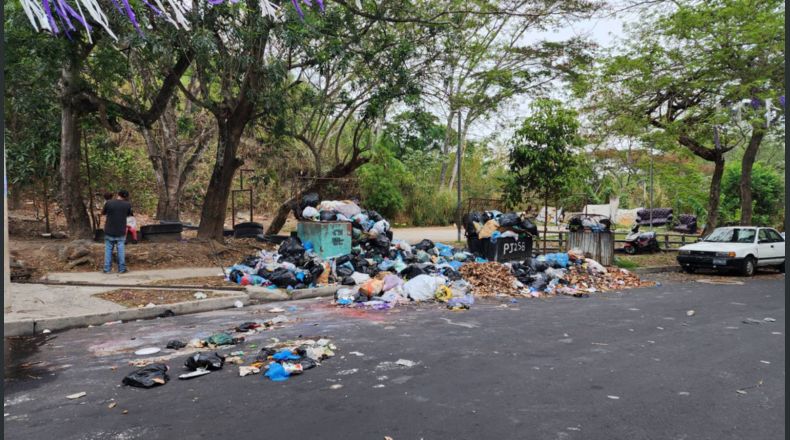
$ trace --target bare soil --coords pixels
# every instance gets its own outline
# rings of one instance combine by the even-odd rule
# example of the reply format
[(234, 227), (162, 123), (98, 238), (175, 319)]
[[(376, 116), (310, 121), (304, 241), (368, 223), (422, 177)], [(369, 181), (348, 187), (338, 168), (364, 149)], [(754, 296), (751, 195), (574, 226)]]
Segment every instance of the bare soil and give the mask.
[[(214, 287), (221, 287), (225, 288), (234, 286), (234, 285), (224, 280), (224, 278), (217, 276), (211, 277), (198, 277), (184, 278), (172, 280), (159, 280), (146, 284), (150, 286), (160, 286), (164, 285), (177, 286), (183, 286), (207, 288)], [(242, 291), (242, 288), (238, 289)]]
[[(196, 300), (194, 295), (198, 290), (174, 290), (152, 289), (119, 289), (94, 295), (96, 297), (122, 305), (129, 308), (144, 307), (151, 302), (156, 305), (169, 304)], [(204, 292), (208, 298), (213, 298), (227, 296), (222, 294), (213, 292)]]

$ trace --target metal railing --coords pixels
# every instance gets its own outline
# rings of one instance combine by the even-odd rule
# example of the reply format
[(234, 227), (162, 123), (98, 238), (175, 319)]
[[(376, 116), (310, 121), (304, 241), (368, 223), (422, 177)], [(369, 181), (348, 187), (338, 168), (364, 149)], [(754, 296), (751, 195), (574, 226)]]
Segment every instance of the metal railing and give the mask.
[[(568, 237), (569, 231), (550, 231), (544, 236), (543, 231), (539, 230), (538, 237), (535, 238), (533, 249), (542, 251), (544, 240), (546, 243), (546, 252), (563, 252), (568, 250)], [(679, 247), (696, 242), (701, 237), (698, 235), (677, 233), (673, 232), (660, 232), (656, 231), (656, 236), (659, 246), (662, 251), (677, 251)], [(626, 243), (625, 237), (629, 234), (626, 232), (615, 231), (615, 250), (622, 248), (622, 244)]]

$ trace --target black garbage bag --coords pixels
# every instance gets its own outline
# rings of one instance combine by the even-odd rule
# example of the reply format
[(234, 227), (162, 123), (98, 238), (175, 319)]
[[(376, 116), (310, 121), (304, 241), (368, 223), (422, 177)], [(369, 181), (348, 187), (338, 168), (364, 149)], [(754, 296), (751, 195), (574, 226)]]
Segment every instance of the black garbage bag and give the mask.
[(247, 332), (251, 330), (253, 330), (261, 326), (259, 323), (253, 322), (244, 322), (234, 329), (238, 332)]
[(374, 210), (369, 210), (365, 212), (364, 213), (368, 216), (369, 220), (370, 220), (374, 222), (378, 222), (384, 219), (379, 213)]
[(581, 217), (577, 216), (575, 216), (569, 220), (568, 227), (569, 230), (575, 232), (575, 231), (579, 231), (583, 229), (583, 222)]
[(356, 281), (351, 276), (347, 276), (343, 278), (341, 283), (342, 285), (351, 286), (356, 285)]
[(216, 353), (207, 353), (196, 353), (188, 358), (184, 364), (188, 369), (193, 371), (198, 369), (217, 370), (221, 369), (224, 364), (225, 357)]
[(534, 275), (532, 282), (528, 285), (538, 291), (542, 291), (546, 288), (548, 284), (548, 280), (545, 274), (541, 273)]
[(324, 266), (315, 260), (310, 260), (304, 267), (310, 274), (312, 278), (311, 282), (319, 278), (324, 270)]
[(281, 261), (288, 261), (298, 266), (300, 266), (304, 256), (305, 250), (299, 238), (292, 236), (282, 242), (277, 252), (281, 255)]
[(450, 281), (456, 281), (462, 279), (462, 278), (461, 274), (450, 267), (444, 267), (438, 272), (445, 277)]
[(338, 278), (342, 279), (351, 276), (354, 272), (355, 271), (347, 266), (343, 265), (344, 266), (337, 266), (335, 270), (335, 272)]
[(319, 212), (320, 220), (321, 221), (333, 221), (337, 220), (337, 212), (335, 211), (328, 211), (324, 210)]
[(253, 268), (256, 266), (259, 261), (259, 258), (254, 256), (248, 256), (243, 260), (242, 260), (241, 264)]
[(302, 370), (307, 370), (316, 367), (317, 365), (316, 361), (311, 358), (303, 356), (302, 354), (303, 358), (298, 362), (302, 365)]
[(517, 213), (512, 212), (506, 213), (501, 215), (498, 220), (499, 225), (503, 227), (513, 227), (518, 226), (521, 222), (521, 218)]
[(169, 349), (177, 350), (186, 346), (186, 343), (183, 342), (178, 340), (171, 340), (167, 343), (166, 348)]
[(467, 235), (474, 233), (476, 235), (474, 222), (482, 225), (482, 214), (479, 212), (471, 212), (464, 215), (462, 219), (462, 223)]
[(338, 267), (339, 266), (347, 262), (353, 261), (352, 260), (355, 254), (351, 253), (351, 254), (342, 255), (336, 258), (335, 259), (335, 263)]
[(308, 206), (313, 207), (317, 207), (320, 203), (320, 196), (316, 193), (312, 192), (304, 195), (301, 198), (300, 204), (299, 206), (301, 212)]
[(229, 274), (229, 280), (235, 283), (239, 283), (239, 281), (245, 274), (239, 270), (237, 269), (233, 269)]
[(537, 236), (538, 234), (538, 230), (537, 226), (528, 219), (524, 218), (525, 219), (522, 219), (520, 224), (518, 227), (518, 229), (525, 231), (531, 235), (533, 236)]
[(375, 248), (385, 255), (389, 252), (390, 247), (391, 243), (389, 238), (384, 235), (379, 235), (373, 240)]
[(434, 248), (435, 247), (434, 242), (428, 239), (424, 239), (417, 244), (413, 246), (414, 249), (419, 250), (426, 251), (426, 252)]
[(153, 363), (139, 369), (129, 374), (123, 378), (122, 383), (133, 387), (150, 388), (159, 385), (163, 385), (169, 381), (169, 377), (167, 373), (168, 369), (167, 365), (160, 363)]
[(299, 282), (294, 273), (284, 268), (277, 268), (268, 278), (273, 284), (280, 288), (286, 288), (290, 285), (292, 287), (300, 283)]
[(263, 362), (267, 361), (268, 358), (276, 353), (276, 349), (264, 347), (260, 351), (256, 356), (256, 361)]
[(541, 273), (546, 271), (549, 267), (549, 266), (546, 262), (542, 261), (538, 261), (537, 259), (533, 258), (534, 259), (530, 259), (529, 265), (533, 272), (534, 273)]
[(406, 268), (402, 270), (399, 274), (403, 279), (408, 280), (413, 278), (419, 275), (425, 274), (427, 273), (425, 269), (419, 265), (415, 264), (409, 264)]

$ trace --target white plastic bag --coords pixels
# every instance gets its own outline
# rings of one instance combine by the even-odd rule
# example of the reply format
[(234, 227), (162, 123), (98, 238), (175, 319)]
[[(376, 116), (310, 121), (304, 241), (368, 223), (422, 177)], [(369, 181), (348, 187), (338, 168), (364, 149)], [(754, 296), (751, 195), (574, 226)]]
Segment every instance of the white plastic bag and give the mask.
[(137, 229), (137, 225), (136, 218), (133, 216), (128, 216), (126, 220), (126, 222), (127, 226)]
[(442, 277), (422, 274), (415, 277), (408, 281), (403, 285), (403, 289), (412, 300), (419, 301), (423, 301), (432, 299), (438, 287), (445, 284), (445, 279)]
[(587, 265), (587, 270), (592, 274), (603, 274), (607, 273), (607, 269), (601, 264), (594, 260), (589, 258), (585, 258), (585, 262)]
[(302, 213), (302, 217), (306, 219), (315, 220), (319, 219), (320, 217), (319, 211), (315, 208), (310, 206), (307, 206), (303, 211)]
[(352, 272), (351, 278), (355, 280), (356, 285), (360, 285), (363, 284), (371, 279), (372, 278), (368, 275), (363, 273), (358, 272), (354, 272), (353, 274)]

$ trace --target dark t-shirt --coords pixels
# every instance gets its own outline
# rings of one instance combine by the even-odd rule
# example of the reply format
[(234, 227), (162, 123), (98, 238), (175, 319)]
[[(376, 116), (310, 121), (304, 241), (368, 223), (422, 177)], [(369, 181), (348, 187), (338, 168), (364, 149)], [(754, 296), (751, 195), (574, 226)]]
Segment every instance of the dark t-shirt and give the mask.
[(127, 217), (133, 215), (130, 202), (123, 200), (110, 200), (103, 206), (102, 215), (106, 216), (104, 231), (106, 236), (121, 237), (125, 237), (126, 233)]

